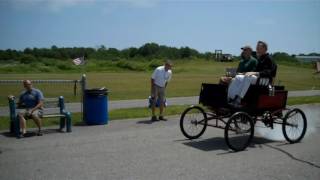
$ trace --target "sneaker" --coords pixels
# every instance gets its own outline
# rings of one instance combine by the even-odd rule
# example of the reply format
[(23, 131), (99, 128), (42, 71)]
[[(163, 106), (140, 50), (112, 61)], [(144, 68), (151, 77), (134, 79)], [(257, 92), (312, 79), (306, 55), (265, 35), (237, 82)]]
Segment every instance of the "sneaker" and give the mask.
[(159, 120), (166, 121), (168, 120), (162, 116), (159, 116)]
[(157, 117), (156, 116), (152, 116), (151, 121), (158, 121)]
[(43, 134), (41, 130), (39, 130), (37, 134), (37, 136), (42, 136)]
[(26, 133), (20, 133), (19, 138), (23, 138), (26, 137)]

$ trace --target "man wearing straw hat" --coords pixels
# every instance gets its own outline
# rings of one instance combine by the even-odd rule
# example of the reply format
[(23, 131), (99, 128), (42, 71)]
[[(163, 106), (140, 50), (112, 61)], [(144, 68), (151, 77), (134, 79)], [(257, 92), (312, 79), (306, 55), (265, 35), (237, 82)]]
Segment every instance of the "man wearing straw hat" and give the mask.
[(23, 80), (23, 85), (25, 89), (20, 95), (18, 103), (18, 107), (22, 108), (18, 114), (19, 119), (20, 123), (21, 133), (21, 137), (24, 137), (26, 133), (26, 119), (33, 119), (38, 128), (37, 136), (41, 136), (42, 135), (41, 128), (41, 118), (42, 114), (43, 100), (44, 99), (43, 94), (41, 91), (32, 87), (32, 82), (29, 80)]
[[(152, 116), (151, 121), (155, 121), (160, 120), (166, 121), (166, 120), (163, 115), (164, 108), (165, 104), (165, 93), (168, 82), (171, 80), (172, 75), (172, 71), (171, 69), (173, 65), (171, 61), (170, 60), (166, 60), (165, 64), (162, 66), (157, 67), (153, 73), (151, 79), (151, 97), (152, 103), (151, 101)], [(160, 113), (159, 118), (158, 120), (155, 114), (155, 110), (157, 101), (159, 101)]]

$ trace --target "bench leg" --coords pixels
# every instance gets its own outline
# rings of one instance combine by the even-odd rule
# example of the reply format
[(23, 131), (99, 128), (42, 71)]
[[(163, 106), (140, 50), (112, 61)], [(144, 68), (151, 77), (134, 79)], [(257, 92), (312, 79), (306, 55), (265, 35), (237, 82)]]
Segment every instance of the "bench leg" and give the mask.
[(10, 134), (14, 134), (14, 121), (10, 120), (10, 130), (9, 128)]
[(65, 117), (61, 117), (60, 120), (60, 126), (59, 130), (62, 131), (65, 127), (66, 122), (66, 118)]
[(66, 131), (68, 132), (72, 132), (72, 123), (71, 114), (72, 113), (68, 112), (66, 114), (65, 112), (66, 126)]
[(12, 129), (14, 129), (14, 133), (17, 138), (20, 138), (20, 121), (18, 116), (16, 116), (15, 120), (14, 118), (14, 123), (13, 124), (14, 128)]

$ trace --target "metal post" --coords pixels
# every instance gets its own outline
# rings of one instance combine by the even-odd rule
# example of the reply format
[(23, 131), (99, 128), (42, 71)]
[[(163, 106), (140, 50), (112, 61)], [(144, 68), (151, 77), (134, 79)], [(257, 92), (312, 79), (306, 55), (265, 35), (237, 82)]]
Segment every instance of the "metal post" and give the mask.
[(74, 92), (74, 96), (78, 95), (77, 94), (77, 86), (78, 80), (75, 80), (74, 83), (74, 90), (73, 88)]
[(10, 132), (14, 133), (14, 134), (18, 139), (20, 136), (20, 126), (19, 119), (16, 113), (16, 109), (15, 98), (14, 96), (9, 96), (8, 98), (9, 102), (10, 114)]
[(16, 127), (14, 127), (16, 115), (15, 108), (16, 110), (15, 103), (15, 97), (13, 96), (8, 96), (9, 105), (10, 113), (10, 133), (14, 133), (14, 128)]
[(66, 126), (66, 131), (68, 132), (72, 132), (72, 126), (71, 113), (69, 112), (65, 112)]
[[(60, 114), (64, 114), (65, 109), (64, 98), (65, 97), (61, 96), (59, 98), (59, 104)], [(60, 126), (59, 130), (62, 131), (65, 126), (66, 122), (66, 118), (64, 117), (60, 117)]]
[(81, 80), (81, 88), (82, 98), (81, 107), (82, 117), (82, 121), (85, 122), (85, 114), (84, 110), (85, 96), (85, 92), (87, 85), (86, 79), (86, 75), (84, 74), (83, 73)]
[(60, 96), (59, 99), (59, 104), (60, 114), (63, 114), (65, 107), (64, 101), (64, 97), (62, 96)]

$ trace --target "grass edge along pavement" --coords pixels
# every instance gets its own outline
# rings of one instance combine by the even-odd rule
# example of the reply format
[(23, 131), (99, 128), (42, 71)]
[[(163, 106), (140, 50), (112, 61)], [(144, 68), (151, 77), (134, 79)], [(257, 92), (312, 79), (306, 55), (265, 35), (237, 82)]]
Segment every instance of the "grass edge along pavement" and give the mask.
[[(116, 120), (129, 119), (140, 118), (149, 117), (151, 113), (149, 108), (129, 108), (127, 109), (122, 109), (110, 110), (109, 113), (109, 120)], [(320, 96), (310, 96), (308, 97), (289, 97), (288, 100), (287, 105), (307, 104), (320, 103)], [(168, 115), (179, 115), (190, 105), (175, 105), (171, 106), (167, 106), (165, 114)], [(0, 117), (0, 130), (7, 130), (9, 127), (9, 117)], [(82, 124), (81, 115), (80, 113), (73, 113), (72, 115), (73, 125), (77, 125)], [(58, 128), (59, 121), (58, 117), (57, 119), (46, 121), (45, 119), (43, 122), (43, 127), (53, 126), (57, 126)], [(30, 128), (34, 128), (35, 124), (31, 121), (33, 120), (28, 120), (27, 123), (27, 127)]]

